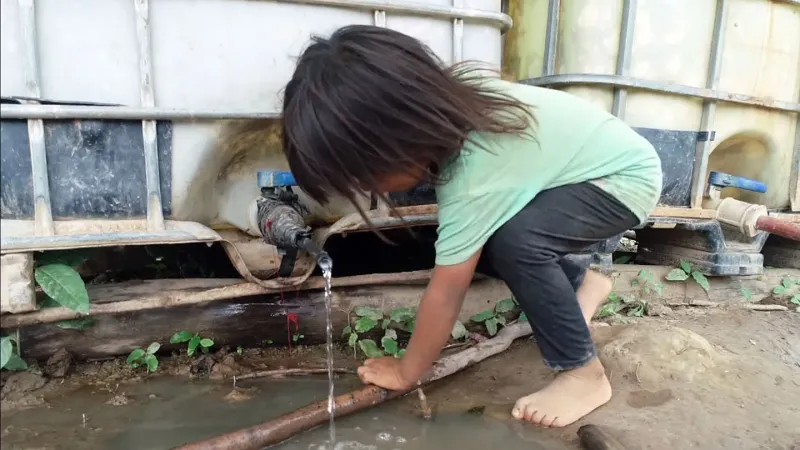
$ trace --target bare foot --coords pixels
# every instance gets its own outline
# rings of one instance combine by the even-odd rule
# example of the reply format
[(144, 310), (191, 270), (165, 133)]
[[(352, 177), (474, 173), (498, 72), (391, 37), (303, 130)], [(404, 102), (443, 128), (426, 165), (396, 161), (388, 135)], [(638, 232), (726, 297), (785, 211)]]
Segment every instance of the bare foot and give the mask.
[(583, 367), (558, 374), (554, 380), (542, 390), (518, 399), (512, 411), (513, 417), (519, 420), (525, 420), (544, 427), (564, 427), (571, 424), (590, 413), (610, 400), (612, 393), (611, 387), (600, 360), (596, 358)]
[(613, 286), (612, 280), (603, 275), (592, 270), (587, 270), (583, 281), (576, 292), (577, 298), (587, 325), (591, 325), (591, 320), (599, 307), (604, 303), (611, 291)]

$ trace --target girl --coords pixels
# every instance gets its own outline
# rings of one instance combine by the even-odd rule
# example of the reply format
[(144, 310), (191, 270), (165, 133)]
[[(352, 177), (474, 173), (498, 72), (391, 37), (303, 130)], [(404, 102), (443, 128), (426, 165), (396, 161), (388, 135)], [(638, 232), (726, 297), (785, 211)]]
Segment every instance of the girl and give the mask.
[(563, 427), (574, 422), (610, 400), (611, 388), (590, 336), (589, 321), (611, 290), (611, 280), (568, 261), (563, 257), (643, 223), (660, 196), (662, 177), (660, 161), (653, 147), (624, 123), (598, 107), (563, 92), (500, 81), (463, 66), (447, 68), (420, 41), (390, 29), (368, 26), (348, 26), (335, 31), (329, 39), (316, 38), (300, 57), (295, 71), (284, 92), (283, 147), (299, 187), (322, 204), (334, 193), (355, 203), (361, 192), (403, 192), (425, 181), (436, 184), (439, 224), (436, 245), (436, 265), (420, 305), (415, 328), (403, 360), (390, 357), (367, 360), (358, 372), (364, 382), (395, 390), (411, 388), (432, 365), (449, 336), (476, 270), (504, 281), (525, 311), (546, 364), (558, 373), (546, 388), (518, 400), (512, 411), (513, 417), (547, 427)]

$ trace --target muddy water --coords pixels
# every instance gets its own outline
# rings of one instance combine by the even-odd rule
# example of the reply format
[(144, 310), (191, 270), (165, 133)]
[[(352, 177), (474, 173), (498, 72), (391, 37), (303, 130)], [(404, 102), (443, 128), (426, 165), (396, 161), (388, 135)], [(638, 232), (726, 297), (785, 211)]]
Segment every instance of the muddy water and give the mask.
[[(181, 378), (159, 377), (141, 383), (120, 387), (116, 393), (86, 388), (64, 397), (47, 399), (49, 406), (14, 412), (3, 412), (1, 449), (70, 449), (159, 450), (210, 437), (259, 423), (326, 397), (327, 377), (280, 380), (253, 380), (237, 383), (238, 389), (234, 393), (230, 383), (190, 382)], [(543, 441), (535, 430), (513, 428), (505, 421), (463, 413), (440, 415), (432, 422), (426, 422), (409, 411), (408, 399), (393, 402), (356, 415), (337, 420), (337, 450), (411, 450), (432, 449), (485, 450), (489, 449), (520, 450), (560, 450), (566, 448), (562, 443)], [(315, 450), (326, 447), (330, 437), (328, 427), (320, 427), (274, 448), (281, 450)], [(339, 379), (336, 385), (337, 394), (360, 385), (356, 379)]]

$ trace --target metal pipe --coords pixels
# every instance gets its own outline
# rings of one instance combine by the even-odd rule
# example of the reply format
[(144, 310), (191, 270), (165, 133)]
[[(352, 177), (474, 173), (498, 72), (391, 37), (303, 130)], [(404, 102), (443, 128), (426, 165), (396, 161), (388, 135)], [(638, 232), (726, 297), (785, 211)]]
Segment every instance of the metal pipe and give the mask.
[(765, 109), (790, 112), (800, 112), (800, 103), (792, 101), (784, 101), (758, 97), (744, 94), (739, 94), (705, 88), (676, 84), (616, 75), (579, 73), (581, 74), (561, 74), (521, 80), (520, 83), (538, 86), (558, 87), (573, 85), (590, 85), (618, 87), (670, 94), (747, 105)]
[[(636, 16), (637, 0), (624, 0), (623, 7), (616, 70), (616, 75), (627, 77), (629, 74), (632, 45)], [(620, 88), (614, 89), (614, 94), (611, 113), (620, 118), (624, 119), (626, 111), (627, 90)]]
[(373, 12), (373, 22), (374, 26), (379, 27), (386, 27), (386, 12), (382, 10), (377, 10)]
[(546, 35), (542, 74), (545, 76), (551, 76), (555, 73), (556, 59), (560, 12), (560, 0), (549, 0), (548, 7), (548, 15), (546, 29)]
[[(147, 197), (147, 225), (148, 231), (163, 231), (165, 227), (161, 198), (159, 166), (156, 122), (152, 120), (144, 120), (142, 124)], [(136, 24), (139, 62), (140, 86), (141, 106), (151, 108), (155, 106), (151, 56), (151, 39), (149, 25), (149, 0), (134, 0), (134, 6), (136, 14)]]
[[(711, 148), (712, 132), (716, 110), (716, 101), (709, 99), (705, 99), (703, 106), (699, 131), (705, 133), (707, 138), (697, 141), (695, 159), (690, 206), (699, 207), (702, 203), (705, 192), (705, 179)], [(714, 92), (718, 88), (722, 59), (721, 55), (724, 44), (724, 29), (727, 12), (727, 5), (726, 0), (717, 0), (717, 4), (711, 42), (706, 82), (706, 87)]]
[(796, 241), (800, 241), (800, 227), (796, 224), (773, 217), (764, 215), (758, 218), (755, 225), (756, 229)]
[[(41, 235), (51, 235), (55, 234), (49, 188), (49, 180), (47, 168), (47, 159), (44, 132), (44, 126), (42, 120), (28, 120), (28, 131), (34, 201), (35, 233)], [(40, 71), (37, 48), (37, 33), (36, 16), (34, 0), (19, 0), (21, 36), (22, 35), (25, 67), (24, 73), (27, 95), (36, 98), (41, 97), (40, 84)]]

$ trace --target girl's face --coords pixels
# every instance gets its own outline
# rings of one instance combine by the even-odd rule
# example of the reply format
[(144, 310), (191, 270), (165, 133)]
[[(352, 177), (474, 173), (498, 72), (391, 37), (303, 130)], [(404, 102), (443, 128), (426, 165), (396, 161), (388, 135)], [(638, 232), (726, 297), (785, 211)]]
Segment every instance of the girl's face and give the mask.
[(414, 168), (409, 171), (385, 176), (380, 180), (379, 185), (381, 191), (393, 193), (406, 191), (411, 189), (419, 184), (423, 176), (424, 171), (420, 168)]

